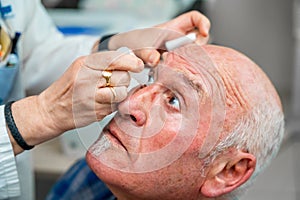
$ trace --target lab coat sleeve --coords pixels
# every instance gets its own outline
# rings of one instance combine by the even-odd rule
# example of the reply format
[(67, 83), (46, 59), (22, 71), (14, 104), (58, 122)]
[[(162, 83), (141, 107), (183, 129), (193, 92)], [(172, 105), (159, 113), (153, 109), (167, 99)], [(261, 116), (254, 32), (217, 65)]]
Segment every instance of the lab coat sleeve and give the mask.
[(6, 126), (4, 114), (4, 106), (0, 106), (0, 199), (5, 199), (18, 196), (20, 195), (20, 187), (16, 165), (15, 157), (6, 128)]
[(21, 59), (23, 66), (24, 83), (28, 94), (37, 94), (46, 88), (54, 81), (59, 78), (61, 74), (65, 71), (76, 58), (85, 55), (90, 54), (93, 46), (100, 37), (82, 35), (78, 36), (65, 36), (59, 32), (44, 7), (41, 5), (40, 0), (34, 0), (35, 3), (31, 4), (31, 3), (24, 4), (25, 8), (24, 21), (27, 25), (22, 34), (20, 44), (22, 50)]

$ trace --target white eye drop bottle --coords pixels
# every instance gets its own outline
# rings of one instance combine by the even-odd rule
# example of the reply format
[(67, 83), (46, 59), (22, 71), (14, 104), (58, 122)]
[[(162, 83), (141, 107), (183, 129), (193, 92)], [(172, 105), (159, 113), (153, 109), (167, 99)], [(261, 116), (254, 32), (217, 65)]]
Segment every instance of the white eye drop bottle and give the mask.
[(166, 49), (169, 51), (171, 51), (175, 49), (176, 48), (183, 46), (187, 44), (193, 43), (196, 39), (197, 38), (196, 33), (190, 33), (186, 35), (175, 39), (173, 40), (167, 41), (165, 44)]

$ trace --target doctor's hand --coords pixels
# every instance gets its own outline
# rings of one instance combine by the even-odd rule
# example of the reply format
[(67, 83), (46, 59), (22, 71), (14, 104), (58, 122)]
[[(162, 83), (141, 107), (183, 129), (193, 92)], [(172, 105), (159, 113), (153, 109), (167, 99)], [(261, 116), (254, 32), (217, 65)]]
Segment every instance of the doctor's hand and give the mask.
[[(19, 131), (28, 145), (36, 145), (58, 136), (65, 131), (85, 126), (102, 119), (109, 114), (115, 111), (117, 103), (125, 99), (127, 95), (127, 87), (130, 82), (130, 77), (127, 71), (140, 72), (143, 68), (143, 61), (135, 56), (129, 54), (125, 54), (115, 51), (106, 51), (79, 58), (72, 63), (72, 64), (62, 76), (48, 88), (39, 95), (26, 98), (12, 104), (12, 113)], [(22, 152), (22, 149), (12, 140), (13, 147), (16, 154)]]
[(174, 39), (182, 36), (192, 32), (195, 32), (197, 35), (196, 43), (200, 45), (207, 43), (209, 39), (210, 21), (204, 15), (197, 11), (190, 11), (175, 18), (167, 22), (158, 25), (151, 28), (135, 30), (123, 33), (118, 34), (111, 37), (108, 43), (108, 49), (115, 50), (123, 46), (127, 47), (133, 50), (135, 54), (139, 57), (146, 63), (150, 65), (155, 66), (159, 62), (160, 56), (158, 49), (164, 50), (165, 49), (164, 45), (166, 41)]
[(197, 11), (191, 11), (186, 13), (185, 13), (169, 21), (162, 24), (155, 26), (157, 27), (174, 31), (187, 35), (188, 33), (193, 32), (197, 33), (197, 36), (196, 43), (200, 45), (206, 44), (208, 42), (209, 38), (210, 22), (208, 18), (199, 12)]

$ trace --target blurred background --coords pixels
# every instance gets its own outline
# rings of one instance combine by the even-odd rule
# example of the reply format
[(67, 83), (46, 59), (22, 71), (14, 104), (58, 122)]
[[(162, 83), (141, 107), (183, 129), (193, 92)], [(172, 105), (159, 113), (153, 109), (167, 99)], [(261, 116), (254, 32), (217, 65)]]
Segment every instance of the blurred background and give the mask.
[[(67, 35), (76, 34), (101, 35), (126, 31), (137, 28), (144, 28), (161, 23), (189, 10), (198, 10), (206, 15), (211, 21), (211, 42), (217, 44), (228, 46), (243, 52), (255, 61), (264, 70), (276, 87), (282, 99), (286, 118), (286, 137), (278, 156), (268, 169), (258, 178), (253, 187), (242, 200), (272, 200), (295, 200), (300, 199), (300, 178), (298, 153), (300, 153), (300, 47), (300, 0), (178, 0), (55, 0), (42, 0), (44, 4), (60, 31)], [(79, 158), (83, 157), (88, 146), (98, 136), (102, 123), (74, 131), (69, 131), (60, 138), (53, 140), (34, 149), (34, 160), (36, 184), (36, 199), (43, 199), (57, 178), (65, 171)]]

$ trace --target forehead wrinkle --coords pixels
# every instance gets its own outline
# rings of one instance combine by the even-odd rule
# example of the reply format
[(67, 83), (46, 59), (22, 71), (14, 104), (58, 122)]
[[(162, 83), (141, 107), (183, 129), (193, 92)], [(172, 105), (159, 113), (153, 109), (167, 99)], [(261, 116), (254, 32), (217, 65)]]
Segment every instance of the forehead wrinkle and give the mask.
[(180, 68), (180, 71), (190, 71), (192, 73), (194, 72), (190, 69), (192, 69), (189, 64), (185, 58), (179, 55), (172, 52), (168, 52), (170, 53), (167, 53), (166, 59), (162, 60), (165, 62), (163, 64), (173, 69), (177, 69), (178, 72)]
[[(257, 98), (259, 98), (263, 93), (260, 88), (253, 89), (250, 85), (259, 85), (258, 75), (262, 74), (257, 71), (258, 68), (256, 64), (244, 55), (231, 49), (223, 47), (211, 46), (206, 46), (206, 49), (212, 60), (216, 63), (216, 67), (225, 88), (226, 105), (230, 108), (234, 107), (235, 109), (238, 108), (243, 109), (246, 111), (253, 106), (253, 102), (257, 102)], [(258, 94), (258, 96), (253, 96), (253, 94)]]
[[(217, 71), (213, 70), (212, 72), (208, 66), (207, 68), (203, 67), (203, 63), (197, 63), (198, 59), (194, 60), (193, 57), (191, 60), (187, 59), (181, 55), (173, 53), (174, 52), (169, 52), (167, 55), (166, 59), (164, 60), (166, 65), (176, 71), (184, 75), (192, 87), (199, 93), (203, 96), (211, 96), (213, 92), (213, 88), (210, 88), (211, 82), (207, 76), (208, 75), (210, 76), (209, 77), (214, 79), (215, 84), (218, 83), (217, 78), (218, 77), (220, 76)], [(205, 74), (204, 72), (203, 70), (205, 70)]]
[(237, 104), (242, 108), (247, 109), (249, 104), (249, 103), (247, 100), (247, 96), (240, 84), (235, 81), (235, 78), (231, 71), (228, 68), (224, 67), (223, 69), (222, 67), (222, 72), (220, 72), (223, 83), (225, 87), (226, 93), (226, 104), (230, 107), (234, 106), (233, 105), (233, 104)]
[(191, 87), (195, 89), (200, 96), (207, 96), (209, 92), (209, 89), (204, 85), (206, 85), (203, 81), (204, 79), (207, 83), (206, 79), (200, 78), (201, 75), (198, 70), (195, 69), (194, 65), (193, 65), (183, 57), (179, 55), (169, 52), (167, 55), (166, 59), (164, 60), (164, 64), (172, 69), (177, 72), (183, 75)]

